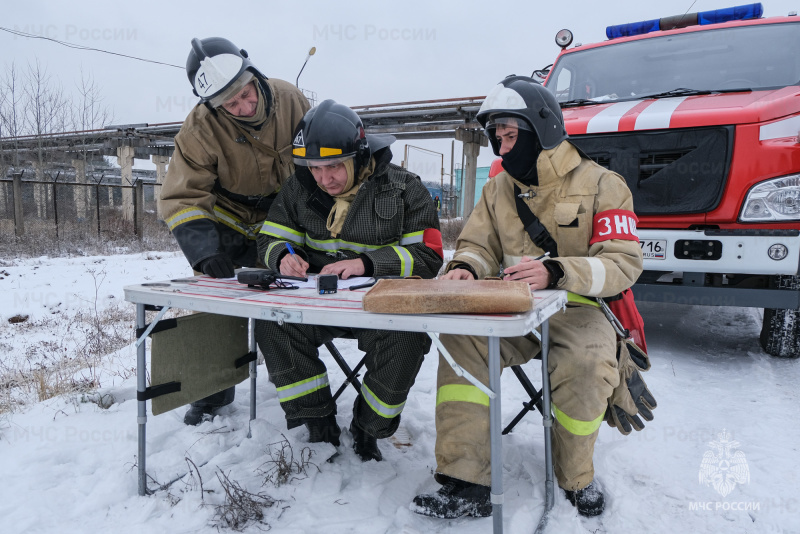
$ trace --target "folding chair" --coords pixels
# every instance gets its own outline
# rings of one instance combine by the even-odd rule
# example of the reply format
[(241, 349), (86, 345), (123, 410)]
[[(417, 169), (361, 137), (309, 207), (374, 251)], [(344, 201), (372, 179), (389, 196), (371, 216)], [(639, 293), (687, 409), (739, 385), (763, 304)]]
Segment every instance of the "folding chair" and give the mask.
[(511, 367), (511, 369), (531, 399), (523, 404), (523, 408), (505, 428), (502, 432), (502, 436), (510, 433), (513, 429), (525, 416), (529, 412), (536, 408), (542, 416), (544, 414), (541, 401), (543, 394), (543, 389), (537, 390), (533, 385), (519, 364)]
[(328, 341), (324, 345), (346, 376), (345, 380), (340, 386), (332, 398), (335, 403), (338, 398), (346, 389), (349, 383), (356, 391), (360, 396), (361, 390), (361, 385), (358, 379), (358, 372), (365, 363), (366, 357), (365, 354), (353, 370), (351, 369), (346, 361), (335, 346), (332, 341)]

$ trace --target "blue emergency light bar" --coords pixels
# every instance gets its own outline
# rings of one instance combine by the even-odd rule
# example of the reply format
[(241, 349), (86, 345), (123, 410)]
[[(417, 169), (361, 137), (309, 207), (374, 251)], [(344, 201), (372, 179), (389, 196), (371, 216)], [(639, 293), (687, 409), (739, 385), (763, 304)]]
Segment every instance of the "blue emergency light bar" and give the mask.
[(606, 34), (608, 39), (646, 34), (651, 32), (668, 30), (696, 25), (703, 25), (721, 23), (736, 20), (745, 20), (761, 18), (763, 11), (762, 3), (755, 3), (740, 6), (674, 16), (632, 23), (610, 26), (606, 27)]

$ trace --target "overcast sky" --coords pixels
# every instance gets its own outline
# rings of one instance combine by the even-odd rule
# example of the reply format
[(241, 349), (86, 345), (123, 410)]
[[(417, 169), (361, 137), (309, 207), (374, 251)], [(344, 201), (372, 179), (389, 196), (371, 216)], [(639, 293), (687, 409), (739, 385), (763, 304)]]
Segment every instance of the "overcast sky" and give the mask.
[[(69, 91), (79, 82), (81, 69), (95, 76), (117, 123), (159, 123), (183, 120), (196, 102), (183, 68), (193, 37), (224, 36), (248, 51), (255, 65), (267, 76), (294, 82), (310, 46), (318, 48), (300, 78), (300, 87), (315, 91), (320, 101), (329, 97), (348, 105), (357, 105), (484, 95), (507, 74), (523, 74), (552, 63), (559, 50), (553, 38), (562, 27), (572, 29), (576, 42), (587, 44), (605, 40), (605, 26), (744, 4), (739, 0), (662, 0), (658, 2), (637, 0), (477, 1), (426, 0), (382, 1), (314, 1), (188, 2), (139, 0), (135, 2), (83, 1), (66, 2), (30, 0), (5, 4), (0, 26), (73, 43), (182, 66), (178, 69), (90, 51), (75, 50), (49, 41), (25, 38), (0, 31), (0, 61), (5, 69), (13, 62), (20, 68), (37, 59)], [(438, 181), (438, 158), (419, 153), (409, 160), (414, 171)], [(768, 0), (764, 2), (764, 16), (779, 16), (800, 8), (800, 0)], [(449, 173), (450, 140), (407, 143), (446, 153), (445, 164)], [(489, 149), (483, 149), (478, 164), (487, 166), (494, 157)], [(393, 145), (397, 161), (406, 141)], [(460, 163), (460, 143), (456, 143), (456, 162)]]

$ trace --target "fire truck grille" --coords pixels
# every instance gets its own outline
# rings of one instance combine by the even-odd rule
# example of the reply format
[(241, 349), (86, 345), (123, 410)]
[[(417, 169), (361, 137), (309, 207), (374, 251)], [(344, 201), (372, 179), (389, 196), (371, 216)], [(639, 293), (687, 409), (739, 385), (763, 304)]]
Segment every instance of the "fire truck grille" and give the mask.
[(639, 181), (645, 180), (651, 177), (658, 172), (666, 168), (694, 150), (696, 147), (689, 148), (678, 152), (639, 154)]
[(594, 156), (590, 156), (593, 161), (598, 164), (608, 169), (610, 168), (611, 158), (607, 155), (598, 155)]
[(733, 144), (733, 126), (722, 126), (709, 128), (631, 132), (570, 137), (570, 141), (579, 147), (595, 162), (623, 176), (633, 195), (635, 212), (640, 215), (655, 215), (704, 213), (715, 209), (720, 201), (728, 174)]

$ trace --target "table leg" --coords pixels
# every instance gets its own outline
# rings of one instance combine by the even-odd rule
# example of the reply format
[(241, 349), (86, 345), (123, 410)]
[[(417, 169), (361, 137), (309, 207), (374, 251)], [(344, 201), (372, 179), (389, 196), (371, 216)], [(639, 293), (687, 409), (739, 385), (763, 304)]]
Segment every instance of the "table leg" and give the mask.
[(546, 485), (546, 510), (548, 511), (554, 507), (554, 472), (552, 452), (552, 428), (553, 420), (551, 408), (551, 394), (549, 374), (548, 370), (549, 362), (549, 321), (545, 321), (542, 325), (542, 375), (544, 392), (543, 395), (543, 408), (545, 408), (545, 413), (543, 419), (545, 438)]
[[(138, 424), (138, 455), (137, 459), (138, 469), (138, 493), (141, 497), (147, 494), (146, 468), (146, 400), (138, 400), (137, 404), (138, 410), (137, 422)], [(137, 394), (144, 395), (146, 391), (146, 342), (141, 342), (137, 348)], [(145, 327), (145, 309), (144, 304), (136, 304), (136, 321), (137, 329), (141, 329)]]
[(549, 513), (554, 505), (554, 473), (552, 453), (552, 428), (553, 420), (551, 408), (550, 389), (550, 382), (548, 369), (549, 361), (549, 321), (545, 320), (541, 326), (542, 381), (543, 399), (543, 420), (545, 447), (545, 505), (544, 510), (535, 533), (543, 533), (549, 518)]
[(489, 353), (489, 388), (495, 393), (495, 397), (490, 399), (490, 435), (491, 457), (491, 494), (493, 525), (493, 533), (498, 534), (503, 533), (503, 503), (504, 499), (502, 475), (503, 471), (501, 435), (501, 396), (500, 375), (501, 371), (500, 352), (500, 341), (498, 337), (488, 337)]
[[(250, 381), (250, 422), (256, 418), (256, 401), (257, 367), (257, 359), (249, 363)], [(251, 318), (248, 322), (248, 330), (249, 352), (257, 354), (257, 347), (254, 334), (255, 320)], [(247, 437), (251, 438), (251, 431), (249, 427)]]

